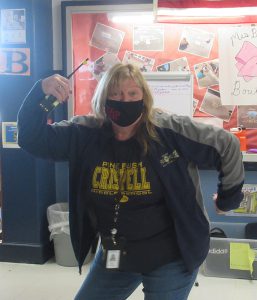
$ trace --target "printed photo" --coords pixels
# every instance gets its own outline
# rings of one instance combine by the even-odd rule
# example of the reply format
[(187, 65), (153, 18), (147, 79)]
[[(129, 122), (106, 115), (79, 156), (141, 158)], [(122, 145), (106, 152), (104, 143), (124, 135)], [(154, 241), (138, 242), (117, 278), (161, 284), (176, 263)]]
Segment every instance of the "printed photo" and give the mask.
[(229, 105), (222, 105), (220, 97), (220, 92), (216, 90), (208, 88), (208, 89), (205, 94), (204, 98), (200, 107), (199, 110), (203, 112), (221, 119), (224, 121), (228, 122), (230, 120), (231, 116), (231, 110), (233, 113), (235, 106)]
[(19, 148), (17, 137), (17, 131), (18, 133), (17, 126), (17, 122), (2, 122), (2, 142), (3, 148)]
[(168, 62), (163, 64), (156, 67), (157, 71), (162, 72), (169, 71), (173, 72), (180, 71), (185, 71), (189, 72), (190, 71), (190, 67), (189, 67), (187, 58), (185, 57), (181, 57), (181, 58), (171, 61)]
[(214, 33), (209, 32), (197, 29), (198, 28), (189, 27), (185, 27), (185, 28), (182, 33), (178, 48), (178, 51), (183, 52), (185, 52), (199, 56), (205, 57), (209, 57), (212, 48), (214, 37)]
[(154, 64), (155, 60), (152, 58), (147, 57), (130, 51), (126, 51), (124, 56), (123, 59), (122, 63), (128, 64), (129, 63), (137, 65), (141, 72), (147, 72), (152, 71)]
[(199, 89), (200, 88), (204, 88), (209, 86), (218, 85), (219, 83), (219, 66), (218, 59), (214, 59), (216, 60), (208, 61), (194, 65), (195, 76), (197, 80)]
[(164, 30), (163, 26), (134, 26), (133, 31), (133, 50), (136, 51), (163, 51), (164, 49)]
[(239, 105), (238, 108), (238, 126), (242, 126), (248, 129), (256, 129), (257, 127), (257, 105), (251, 105), (243, 106)]
[(25, 9), (2, 9), (1, 12), (1, 16), (0, 21), (1, 19), (0, 28), (1, 28), (0, 37), (1, 43), (10, 44), (18, 43), (22, 44), (26, 43), (26, 24)]
[(105, 54), (99, 58), (94, 62), (93, 71), (92, 70), (94, 78), (99, 81), (104, 73), (115, 64), (120, 62), (120, 61), (116, 55), (111, 53), (107, 53)]
[(103, 24), (99, 23), (97, 23), (94, 30), (90, 44), (92, 46), (100, 49), (104, 51), (112, 53), (117, 54), (124, 38), (125, 33), (119, 30)]
[(1, 10), (1, 28), (5, 30), (18, 30), (25, 29), (25, 10), (23, 9), (8, 9), (4, 10)]

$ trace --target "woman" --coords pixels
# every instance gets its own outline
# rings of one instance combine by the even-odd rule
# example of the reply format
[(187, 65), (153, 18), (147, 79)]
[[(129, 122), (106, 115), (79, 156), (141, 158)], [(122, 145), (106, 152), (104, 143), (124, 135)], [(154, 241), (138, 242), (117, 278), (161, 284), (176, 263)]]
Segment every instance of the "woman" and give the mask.
[(87, 299), (94, 300), (126, 299), (142, 282), (146, 300), (167, 299), (186, 300), (196, 277), (199, 267), (208, 253), (209, 241), (209, 225), (203, 204), (197, 167), (201, 166), (218, 169), (219, 181), (216, 203), (218, 210), (225, 211), (238, 207), (242, 199), (243, 167), (238, 140), (231, 134), (222, 129), (196, 123), (187, 117), (166, 114), (153, 110), (153, 99), (147, 84), (139, 70), (133, 65), (117, 64), (105, 73), (97, 87), (92, 102), (93, 115), (75, 117), (69, 122), (65, 121), (51, 125), (46, 125), (46, 114), (39, 106), (40, 99), (47, 95), (54, 95), (61, 103), (67, 100), (69, 92), (69, 83), (66, 78), (56, 75), (44, 79), (36, 84), (26, 98), (18, 115), (19, 145), (30, 153), (43, 158), (69, 161), (70, 189), (69, 195), (71, 240), (80, 269), (95, 237), (99, 232), (101, 237), (101, 246), (91, 267), (89, 274), (75, 298), (77, 300)]

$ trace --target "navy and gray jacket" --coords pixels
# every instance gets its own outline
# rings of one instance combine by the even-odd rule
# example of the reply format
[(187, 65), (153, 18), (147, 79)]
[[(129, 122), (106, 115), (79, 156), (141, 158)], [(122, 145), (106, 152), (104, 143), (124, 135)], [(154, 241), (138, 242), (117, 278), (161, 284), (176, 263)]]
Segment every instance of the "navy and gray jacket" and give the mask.
[[(219, 181), (217, 189), (218, 194), (217, 205), (220, 210), (227, 211), (238, 207), (242, 199), (242, 194), (241, 190), (244, 178), (244, 169), (238, 140), (234, 135), (222, 129), (198, 123), (187, 117), (156, 113), (157, 130), (161, 143), (152, 142), (151, 161), (163, 185), (166, 204), (174, 223), (179, 247), (183, 259), (189, 271), (201, 265), (208, 253), (209, 247), (209, 221), (203, 203), (198, 171), (199, 167), (215, 168), (219, 173)], [(88, 203), (89, 201), (80, 195), (80, 181), (82, 173), (82, 162), (88, 161), (101, 156), (104, 151), (105, 140), (106, 136), (94, 116), (81, 116), (75, 117), (69, 121), (64, 121), (50, 125), (46, 122), (47, 116), (38, 105), (44, 95), (39, 81), (32, 89), (25, 99), (18, 114), (18, 142), (21, 147), (35, 156), (56, 161), (69, 161), (69, 207), (71, 240), (80, 270), (86, 256), (97, 233), (95, 217)]]

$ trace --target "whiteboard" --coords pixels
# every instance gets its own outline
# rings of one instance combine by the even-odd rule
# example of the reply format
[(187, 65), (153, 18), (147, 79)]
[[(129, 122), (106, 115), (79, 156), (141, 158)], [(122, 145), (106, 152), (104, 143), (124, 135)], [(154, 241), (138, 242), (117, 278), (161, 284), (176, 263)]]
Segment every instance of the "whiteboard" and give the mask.
[(154, 100), (154, 107), (159, 108), (169, 113), (173, 113), (179, 115), (184, 115), (192, 117), (193, 113), (193, 75), (189, 72), (144, 72), (143, 75), (146, 79), (153, 96)]

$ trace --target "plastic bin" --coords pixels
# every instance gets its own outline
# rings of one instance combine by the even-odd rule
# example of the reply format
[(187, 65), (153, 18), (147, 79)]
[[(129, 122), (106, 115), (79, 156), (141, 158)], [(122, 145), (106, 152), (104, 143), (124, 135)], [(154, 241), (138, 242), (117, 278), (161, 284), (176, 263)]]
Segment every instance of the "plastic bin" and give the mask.
[[(257, 279), (257, 240), (244, 239), (228, 238), (212, 238), (211, 239), (209, 252), (206, 259), (202, 265), (202, 271), (203, 275), (207, 276), (216, 277), (231, 278), (248, 279)], [(251, 273), (247, 264), (248, 262), (250, 267), (250, 261), (246, 257), (247, 253), (247, 248), (249, 248), (249, 253), (254, 253), (255, 257), (252, 264), (253, 272)]]
[(47, 208), (47, 215), (49, 226), (48, 226), (50, 233), (50, 240), (53, 240), (54, 246), (55, 255), (56, 263), (62, 266), (66, 266), (71, 267), (78, 265), (72, 246), (70, 237), (69, 218), (69, 212), (68, 203), (57, 203), (52, 205)]

